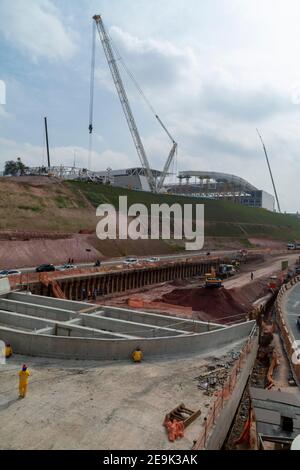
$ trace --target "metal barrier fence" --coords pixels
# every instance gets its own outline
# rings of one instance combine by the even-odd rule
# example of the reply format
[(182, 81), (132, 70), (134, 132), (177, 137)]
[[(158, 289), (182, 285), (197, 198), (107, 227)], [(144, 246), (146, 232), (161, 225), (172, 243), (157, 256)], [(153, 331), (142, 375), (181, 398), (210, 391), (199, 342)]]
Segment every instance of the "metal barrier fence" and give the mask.
[(246, 343), (241, 352), (239, 357), (236, 361), (227, 380), (220, 390), (215, 393), (216, 398), (208, 414), (203, 421), (202, 430), (199, 437), (193, 447), (193, 450), (204, 450), (209, 437), (213, 428), (216, 423), (216, 419), (227, 402), (230, 398), (235, 387), (241, 370), (243, 365), (246, 361), (255, 344), (255, 337), (257, 330), (257, 326), (255, 325)]

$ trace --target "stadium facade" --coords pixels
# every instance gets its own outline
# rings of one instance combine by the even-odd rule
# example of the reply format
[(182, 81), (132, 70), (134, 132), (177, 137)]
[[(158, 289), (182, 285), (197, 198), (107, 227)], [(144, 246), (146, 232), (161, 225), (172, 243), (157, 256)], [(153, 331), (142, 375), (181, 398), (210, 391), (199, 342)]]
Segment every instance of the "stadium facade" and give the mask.
[[(145, 169), (141, 167), (130, 168), (117, 170), (108, 169), (105, 171), (96, 171), (95, 174), (98, 178), (104, 178), (108, 181), (110, 181), (112, 185), (119, 187), (127, 188), (135, 190), (150, 191), (150, 187), (147, 178)], [(161, 176), (162, 172), (152, 169), (152, 173), (156, 181), (160, 176)]]
[(203, 171), (182, 171), (178, 173), (179, 184), (167, 185), (166, 189), (168, 193), (202, 198), (229, 200), (242, 205), (246, 206), (262, 208), (272, 211), (275, 209), (275, 198), (270, 194), (263, 190), (258, 189), (243, 178), (230, 174), (217, 172)]

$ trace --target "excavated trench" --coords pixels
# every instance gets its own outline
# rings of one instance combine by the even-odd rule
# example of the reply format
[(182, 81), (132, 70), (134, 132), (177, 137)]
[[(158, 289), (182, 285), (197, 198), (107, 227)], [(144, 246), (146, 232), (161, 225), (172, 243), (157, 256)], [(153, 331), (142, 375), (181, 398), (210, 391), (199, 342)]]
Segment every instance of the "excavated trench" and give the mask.
[(234, 419), (223, 446), (223, 450), (253, 450), (247, 441), (240, 440), (248, 418), (252, 403), (249, 391), (249, 387), (265, 389), (270, 388), (270, 381), (268, 375), (269, 369), (272, 361), (274, 350), (279, 360), (278, 366), (275, 368), (273, 376), (274, 384), (271, 384), (271, 389), (288, 389), (296, 385), (293, 378), (288, 359), (287, 359), (278, 328), (275, 322), (274, 305), (276, 294), (272, 300), (268, 303), (258, 322), (260, 326), (260, 337), (258, 353), (253, 369), (246, 386)]

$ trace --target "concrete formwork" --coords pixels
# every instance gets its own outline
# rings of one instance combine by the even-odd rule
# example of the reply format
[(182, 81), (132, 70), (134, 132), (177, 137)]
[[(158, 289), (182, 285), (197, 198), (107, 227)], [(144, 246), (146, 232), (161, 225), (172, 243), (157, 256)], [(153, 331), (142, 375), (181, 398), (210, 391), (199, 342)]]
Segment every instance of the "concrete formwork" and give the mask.
[(67, 359), (122, 360), (130, 358), (132, 352), (137, 346), (141, 347), (146, 357), (156, 356), (177, 355), (187, 355), (197, 353), (205, 353), (216, 350), (241, 339), (246, 338), (250, 333), (254, 323), (252, 321), (209, 332), (180, 336), (153, 338), (117, 339), (83, 338), (33, 334), (4, 327), (0, 327), (0, 335), (2, 340), (9, 342), (14, 346), (15, 352), (33, 356), (54, 357)]
[[(156, 314), (145, 312), (132, 310), (125, 308), (105, 306), (101, 306), (102, 315), (112, 318), (125, 320), (128, 322), (133, 322), (137, 321), (140, 323), (144, 323), (168, 327), (170, 326), (170, 317), (168, 316), (155, 313)], [(185, 331), (197, 333), (223, 328), (224, 326), (216, 323), (196, 321), (189, 319), (184, 319), (175, 317), (171, 317), (171, 325)]]
[[(39, 298), (33, 295), (11, 293), (0, 299), (1, 304), (7, 309), (0, 310), (0, 339), (11, 343), (15, 352), (24, 354), (63, 358), (100, 359), (108, 360), (117, 359), (126, 359), (130, 356), (133, 349), (139, 345), (147, 356), (175, 354), (189, 354), (199, 352), (206, 352), (221, 347), (248, 336), (254, 323), (248, 322), (228, 327), (214, 324), (212, 329), (211, 325), (203, 322), (189, 320), (111, 307), (104, 307), (88, 304), (82, 309), (82, 303), (65, 300)], [(59, 321), (55, 318), (49, 318), (49, 311), (56, 314), (59, 310)], [(91, 307), (91, 313), (85, 313), (87, 306)], [(65, 321), (61, 320), (65, 315)], [(24, 303), (20, 302), (23, 297)]]

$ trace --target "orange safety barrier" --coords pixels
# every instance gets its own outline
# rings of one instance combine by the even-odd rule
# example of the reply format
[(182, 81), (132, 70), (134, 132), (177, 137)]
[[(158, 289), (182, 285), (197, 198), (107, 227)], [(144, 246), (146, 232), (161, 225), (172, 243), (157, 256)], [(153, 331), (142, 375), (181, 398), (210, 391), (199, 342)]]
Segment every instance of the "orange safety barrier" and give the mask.
[(67, 299), (60, 286), (57, 281), (58, 280), (53, 279), (49, 279), (49, 273), (41, 273), (40, 272), (39, 277), (40, 282), (46, 286), (51, 286), (54, 297), (61, 299)]
[(136, 299), (128, 299), (127, 304), (128, 302), (128, 306), (135, 308), (140, 308), (144, 307), (144, 303), (143, 299), (139, 299), (135, 298)]
[(234, 445), (240, 444), (243, 443), (248, 443), (246, 444), (250, 445), (250, 431), (252, 423), (252, 411), (250, 408), (248, 412), (248, 417), (246, 422), (245, 423), (243, 430), (239, 438), (234, 441)]
[(204, 419), (203, 427), (202, 431), (193, 448), (195, 450), (204, 449), (209, 435), (215, 423), (217, 417), (223, 408), (225, 403), (231, 396), (236, 384), (238, 379), (238, 375), (247, 357), (252, 350), (254, 343), (254, 334), (249, 339), (246, 344), (242, 350), (238, 359), (237, 359), (227, 380), (223, 386), (222, 389), (215, 393), (216, 398), (211, 409), (208, 414)]
[(184, 437), (184, 424), (182, 421), (178, 421), (174, 419), (173, 421), (168, 419), (169, 418), (165, 418), (163, 425), (167, 428), (168, 438), (170, 442), (174, 442), (177, 439)]
[(62, 290), (57, 281), (51, 281), (50, 284), (52, 286), (52, 290), (54, 295), (54, 297), (62, 299), (66, 299), (66, 297)]
[(268, 370), (267, 376), (267, 380), (268, 384), (266, 388), (268, 389), (266, 390), (270, 390), (275, 384), (273, 377), (273, 373), (275, 368), (279, 365), (279, 363), (276, 352), (275, 350), (273, 353), (272, 359)]

